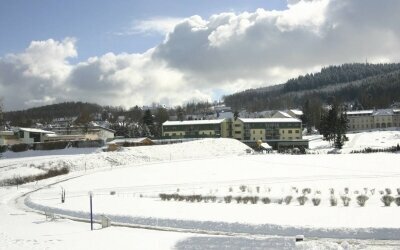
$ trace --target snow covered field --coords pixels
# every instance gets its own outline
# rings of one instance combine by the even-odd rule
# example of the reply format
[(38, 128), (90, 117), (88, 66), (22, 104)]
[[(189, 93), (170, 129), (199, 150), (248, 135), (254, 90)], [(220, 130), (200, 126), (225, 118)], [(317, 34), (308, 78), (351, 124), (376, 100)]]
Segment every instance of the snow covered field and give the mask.
[[(31, 173), (60, 165), (67, 165), (73, 170), (70, 174), (38, 182), (23, 185), (18, 191), (14, 188), (0, 188), (0, 219), (5, 227), (0, 226), (0, 249), (79, 249), (96, 248), (105, 249), (110, 247), (129, 248), (132, 237), (140, 249), (202, 249), (206, 248), (257, 249), (394, 249), (399, 248), (400, 222), (397, 218), (400, 208), (393, 203), (389, 208), (382, 205), (380, 192), (390, 187), (393, 197), (397, 195), (396, 189), (400, 187), (400, 154), (379, 153), (375, 154), (345, 154), (351, 150), (369, 147), (391, 147), (400, 142), (400, 131), (351, 134), (341, 155), (323, 154), (330, 150), (329, 144), (314, 136), (310, 144), (312, 155), (249, 155), (245, 153), (246, 146), (237, 141), (228, 139), (212, 139), (160, 146), (127, 148), (120, 152), (91, 152), (87, 154), (75, 154), (1, 159), (0, 164), (0, 179), (17, 174)], [(89, 207), (88, 191), (94, 192), (93, 205), (96, 220), (102, 214), (109, 216), (115, 224), (148, 227), (176, 232), (169, 232), (116, 227), (90, 232), (87, 224), (64, 219), (46, 221), (44, 216), (32, 213), (31, 209), (54, 212), (60, 216), (88, 219)], [(161, 201), (159, 193), (187, 195), (194, 194), (217, 197), (215, 202)], [(224, 203), (224, 196), (254, 196), (271, 199), (271, 204), (264, 204), (260, 201), (255, 204), (237, 204), (235, 200), (228, 204)], [(305, 206), (300, 206), (296, 199), (306, 187), (312, 190)], [(356, 195), (367, 193), (369, 199), (363, 208), (356, 203)], [(344, 207), (339, 197), (345, 194), (345, 188), (349, 188), (348, 195), (351, 199), (349, 207)], [(41, 187), (45, 188), (29, 195), (27, 199), (21, 198), (15, 204), (15, 199), (22, 193)], [(295, 243), (292, 237), (297, 234), (305, 234), (307, 242)], [(338, 206), (330, 206), (331, 188), (338, 201)], [(288, 196), (294, 197), (290, 204), (278, 204), (279, 200)], [(71, 177), (76, 178), (47, 187), (44, 185)], [(310, 200), (314, 197), (319, 197), (322, 203), (315, 207)], [(61, 187), (66, 190), (66, 202), (61, 204)], [(90, 244), (84, 243), (86, 238), (92, 239)], [(386, 241), (375, 241), (369, 239), (390, 240)]]

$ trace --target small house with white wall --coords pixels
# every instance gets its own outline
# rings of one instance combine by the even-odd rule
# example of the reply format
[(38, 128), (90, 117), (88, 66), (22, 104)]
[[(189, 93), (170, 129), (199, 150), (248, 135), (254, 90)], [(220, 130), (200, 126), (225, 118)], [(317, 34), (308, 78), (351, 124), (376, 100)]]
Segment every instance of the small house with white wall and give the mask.
[(52, 134), (56, 134), (53, 132), (40, 129), (30, 128), (22, 128), (20, 127), (15, 130), (17, 136), (20, 141), (20, 142), (29, 144), (37, 142), (44, 142), (45, 140), (46, 135)]

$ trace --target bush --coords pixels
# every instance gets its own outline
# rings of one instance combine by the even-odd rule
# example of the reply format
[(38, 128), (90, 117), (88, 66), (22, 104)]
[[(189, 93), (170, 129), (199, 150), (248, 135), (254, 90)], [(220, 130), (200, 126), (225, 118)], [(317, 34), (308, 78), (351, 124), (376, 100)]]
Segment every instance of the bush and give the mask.
[(347, 206), (345, 207), (349, 206), (351, 199), (349, 196), (345, 195), (344, 195), (340, 197), (342, 198), (341, 199), (343, 203), (343, 206)]
[(386, 195), (382, 196), (381, 200), (384, 204), (386, 206), (390, 206), (393, 201), (394, 201), (394, 197), (390, 195)]
[(357, 202), (359, 206), (364, 207), (366, 202), (369, 198), (368, 196), (364, 195), (359, 195), (356, 197), (357, 201)]
[(69, 172), (69, 168), (67, 167), (64, 167), (56, 169), (51, 169), (44, 173), (36, 175), (24, 176), (25, 177), (15, 176), (16, 177), (10, 179), (6, 179), (2, 181), (2, 185), (19, 185), (30, 182), (37, 181), (53, 177), (60, 175), (68, 174)]
[(394, 201), (397, 206), (400, 206), (400, 196), (397, 196)]
[(67, 141), (55, 141), (57, 142), (53, 142), (37, 143), (33, 144), (33, 149), (36, 150), (53, 150), (64, 149), (68, 146), (69, 142)]
[(400, 195), (400, 188), (397, 188), (396, 190), (398, 195)]
[(176, 202), (179, 198), (179, 194), (175, 193), (171, 195), (171, 199), (172, 197)]
[(242, 201), (242, 197), (241, 196), (237, 196), (234, 198), (235, 200), (238, 204)]
[(322, 199), (318, 197), (314, 197), (313, 199), (312, 197), (312, 202), (314, 206), (318, 206), (320, 204), (321, 200)]
[(23, 152), (29, 150), (29, 146), (28, 144), (20, 143), (22, 144), (17, 144), (11, 145), (11, 148), (10, 146), (11, 151), (16, 152)]
[(252, 204), (256, 204), (258, 202), (259, 198), (258, 196), (253, 196), (250, 201)]
[(330, 201), (330, 205), (333, 206), (337, 206), (337, 198), (335, 196), (331, 195), (329, 201)]
[(231, 203), (233, 197), (229, 195), (230, 196), (225, 196), (224, 199), (225, 203)]
[(283, 198), (279, 198), (281, 199), (277, 199), (276, 201), (278, 204), (282, 204), (283, 202)]
[(271, 203), (271, 202), (270, 198), (266, 197), (264, 197), (261, 199), (262, 203), (267, 204)]
[(7, 151), (8, 150), (8, 146), (6, 145), (0, 145), (0, 153), (3, 153)]
[(297, 201), (298, 201), (300, 205), (304, 205), (308, 199), (305, 195), (304, 195), (297, 197)]
[(200, 202), (204, 199), (203, 198), (202, 195), (194, 195), (194, 197), (195, 201)]
[(239, 189), (243, 192), (245, 192), (247, 188), (248, 187), (244, 185), (240, 185), (242, 186), (239, 186)]
[(289, 195), (285, 197), (284, 200), (285, 204), (288, 205), (290, 204), (293, 198), (291, 195)]
[(304, 188), (302, 191), (303, 195), (310, 194), (311, 193), (311, 189), (309, 188)]
[(213, 202), (214, 204), (216, 202), (217, 198), (218, 197), (214, 196), (208, 195), (210, 196), (205, 196), (203, 197), (203, 201), (207, 203), (209, 201)]
[(165, 201), (167, 198), (167, 194), (163, 193), (160, 193), (159, 196), (162, 201)]
[(389, 188), (385, 188), (385, 191), (387, 195), (391, 195), (392, 194), (392, 190)]
[(247, 204), (249, 202), (253, 204), (256, 204), (258, 202), (259, 198), (258, 196), (246, 196), (242, 198), (243, 203)]

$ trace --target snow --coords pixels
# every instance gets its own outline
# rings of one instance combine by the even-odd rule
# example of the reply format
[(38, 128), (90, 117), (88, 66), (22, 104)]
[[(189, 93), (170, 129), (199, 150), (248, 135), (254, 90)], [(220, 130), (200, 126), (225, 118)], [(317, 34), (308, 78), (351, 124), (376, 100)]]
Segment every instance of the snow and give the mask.
[(372, 115), (374, 111), (375, 110), (361, 110), (357, 111), (350, 111), (346, 112), (347, 115), (351, 115), (366, 114), (370, 114)]
[[(78, 178), (62, 184), (67, 192), (67, 203), (59, 204), (59, 186), (36, 193), (32, 197), (33, 203), (68, 211), (88, 212), (87, 207), (82, 208), (81, 204), (86, 204), (88, 190), (94, 192), (97, 205), (97, 211), (108, 215), (124, 216), (123, 220), (132, 220), (151, 217), (181, 221), (205, 221), (259, 225), (264, 232), (267, 224), (295, 227), (332, 228), (337, 229), (343, 238), (346, 234), (339, 228), (400, 228), (400, 221), (392, 219), (398, 214), (398, 207), (383, 207), (378, 191), (390, 187), (394, 192), (399, 182), (400, 169), (392, 163), (400, 160), (400, 154), (383, 154), (347, 155), (302, 155), (298, 156), (276, 155), (263, 155), (228, 157), (212, 159), (162, 163), (133, 168), (126, 168), (96, 173)], [(301, 194), (293, 194), (292, 187), (320, 190), (322, 194), (322, 204), (315, 208), (310, 202), (305, 206), (298, 206), (296, 201), (289, 205), (265, 204), (250, 205), (238, 204), (170, 202), (161, 202), (158, 197), (159, 193), (174, 193), (179, 188), (181, 192), (191, 194), (214, 194), (220, 197), (229, 194), (228, 189), (232, 186), (235, 190), (231, 195), (240, 195), (238, 186), (243, 184), (252, 187), (252, 195), (266, 196), (273, 198), (283, 198), (291, 193), (295, 198)], [(350, 207), (344, 207), (340, 204), (336, 207), (329, 207), (329, 188), (335, 188), (337, 199), (346, 186), (351, 190), (352, 203)], [(366, 207), (361, 208), (356, 204), (354, 191), (362, 192), (366, 188), (376, 190), (375, 195), (371, 195)], [(257, 194), (255, 190), (258, 185), (263, 190)], [(109, 195), (110, 191), (116, 191), (116, 196)], [(384, 165), (384, 169), (377, 170), (377, 166)], [(270, 188), (272, 192), (265, 192), (265, 188)], [(302, 216), (289, 216), (300, 213)], [(146, 198), (139, 198), (140, 194)]]
[(185, 125), (193, 125), (210, 124), (219, 124), (225, 120), (223, 119), (216, 119), (214, 120), (197, 120), (179, 121), (167, 121), (163, 123), (163, 126), (168, 126)]
[(289, 110), (296, 115), (299, 116), (303, 115), (303, 112), (300, 110), (294, 109)]
[[(309, 137), (312, 155), (286, 155), (282, 154), (252, 155), (245, 153), (247, 146), (233, 139), (208, 139), (168, 145), (125, 148), (119, 152), (97, 152), (57, 155), (46, 155), (49, 151), (35, 157), (7, 158), (0, 161), (0, 176), (12, 175), (12, 171), (30, 172), (29, 168), (41, 170), (67, 164), (72, 170), (71, 174), (24, 185), (18, 188), (0, 188), (0, 249), (107, 249), (112, 248), (125, 249), (133, 246), (139, 249), (244, 249), (399, 249), (400, 221), (396, 220), (399, 209), (395, 204), (384, 208), (378, 192), (390, 187), (396, 197), (396, 188), (400, 188), (400, 170), (396, 164), (400, 159), (400, 154), (379, 153), (375, 154), (345, 154), (353, 150), (367, 146), (376, 147), (394, 146), (400, 139), (400, 131), (375, 131), (350, 135), (341, 155), (324, 154), (333, 148), (318, 136)], [(71, 220), (76, 219), (88, 221), (89, 205), (88, 191), (94, 192), (93, 200), (95, 220), (103, 213), (112, 219), (113, 227), (100, 230), (98, 224), (92, 233), (88, 224)], [(218, 197), (217, 202), (160, 201), (159, 193), (175, 193), (184, 194), (214, 195)], [(271, 198), (272, 204), (249, 204), (223, 203), (223, 197), (227, 195), (238, 196), (250, 195)], [(313, 191), (308, 197), (320, 196), (323, 201), (316, 207), (309, 201), (301, 207), (295, 199), (305, 187)], [(363, 193), (365, 187), (369, 198), (364, 208), (356, 204), (356, 192)], [(339, 196), (343, 194), (346, 187), (350, 189), (351, 202), (349, 208), (342, 205)], [(60, 218), (54, 221), (49, 221), (34, 211), (52, 211)], [(329, 204), (330, 188), (334, 188), (339, 205), (332, 208)], [(278, 204), (277, 200), (291, 194), (295, 198), (290, 204)], [(60, 203), (60, 188), (66, 189), (66, 203)], [(294, 243), (294, 235), (305, 235), (306, 242)], [(38, 188), (42, 188), (20, 199), (19, 195)], [(248, 188), (244, 193), (238, 188), (244, 184)], [(147, 230), (128, 227), (139, 227), (151, 229)]]
[(39, 133), (50, 134), (54, 134), (54, 132), (40, 129), (30, 128), (24, 128), (20, 127), (19, 130), (28, 132)]
[(270, 123), (293, 122), (300, 122), (302, 121), (296, 118), (238, 118), (245, 123)]
[[(206, 139), (168, 145), (161, 145), (137, 147), (129, 147), (117, 152), (103, 152), (97, 148), (84, 148), (80, 149), (74, 148), (70, 148), (61, 150), (39, 151), (31, 151), (16, 153), (8, 151), (2, 155), (6, 159), (0, 160), (0, 168), (2, 173), (0, 180), (5, 176), (13, 176), (16, 168), (27, 169), (19, 173), (21, 177), (33, 174), (34, 168), (47, 169), (54, 167), (58, 168), (64, 166), (68, 166), (71, 171), (75, 171), (106, 168), (122, 166), (129, 164), (134, 165), (146, 164), (154, 162), (215, 157), (244, 154), (248, 147), (237, 140), (236, 139)], [(9, 175), (6, 173), (12, 171)]]
[[(366, 148), (381, 149), (397, 146), (397, 144), (400, 144), (400, 131), (396, 130), (381, 131), (377, 130), (370, 130), (372, 131), (367, 131), (355, 133), (350, 133), (346, 135), (350, 140), (345, 143), (341, 152), (344, 153), (349, 153), (354, 150), (362, 150)], [(322, 140), (322, 135), (312, 135), (310, 136), (305, 136), (302, 138), (310, 140), (309, 145), (310, 151), (316, 153), (326, 153), (334, 148), (330, 143)]]

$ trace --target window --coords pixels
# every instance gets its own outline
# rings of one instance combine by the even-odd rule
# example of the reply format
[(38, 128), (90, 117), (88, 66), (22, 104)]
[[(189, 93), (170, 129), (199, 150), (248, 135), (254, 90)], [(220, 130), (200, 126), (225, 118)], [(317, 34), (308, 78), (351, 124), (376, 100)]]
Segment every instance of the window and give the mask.
[(209, 134), (212, 135), (212, 134), (211, 130)]
[(238, 124), (233, 125), (236, 127), (240, 127), (242, 125)]
[(284, 132), (286, 131), (282, 130), (282, 134), (284, 134)]
[(262, 134), (262, 130), (260, 130), (260, 134)]
[(297, 134), (301, 132), (299, 130), (295, 130), (295, 134), (296, 132)]
[(241, 131), (235, 131), (235, 134), (241, 134)]
[(288, 130), (288, 133), (291, 134), (292, 134), (292, 130)]
[(255, 130), (253, 130), (253, 134), (255, 134)]

